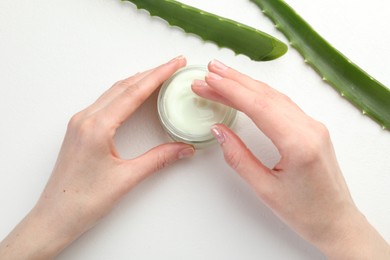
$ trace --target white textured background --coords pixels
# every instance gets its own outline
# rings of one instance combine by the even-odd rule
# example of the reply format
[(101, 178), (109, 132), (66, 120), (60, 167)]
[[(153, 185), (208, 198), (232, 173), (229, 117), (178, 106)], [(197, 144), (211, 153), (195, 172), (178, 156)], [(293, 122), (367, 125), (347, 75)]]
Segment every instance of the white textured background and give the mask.
[[(156, 65), (181, 54), (186, 55), (189, 64), (205, 64), (211, 59), (216, 58), (258, 79), (266, 82), (292, 97), (307, 113), (329, 126), (340, 163), (356, 203), (385, 238), (390, 242), (390, 135), (344, 100), (304, 63), (294, 48), (283, 57), (272, 62), (256, 63), (243, 56), (234, 56), (231, 51), (203, 43), (196, 37), (186, 35), (176, 28), (168, 28), (165, 22), (138, 11), (131, 4), (113, 0), (17, 0), (0, 0), (0, 235), (0, 240), (13, 228), (35, 203), (49, 176), (59, 150), (68, 120), (72, 115), (92, 102), (115, 81)], [(64, 251), (57, 259), (295, 259), (324, 259), (321, 253), (304, 241), (279, 220), (256, 198), (254, 194), (225, 164), (218, 146), (200, 152), (193, 158), (179, 163), (150, 178), (135, 189), (97, 226)], [(338, 1), (288, 0), (287, 2), (329, 41), (348, 57), (384, 84), (390, 87), (390, 19), (388, 15), (390, 4), (387, 0), (371, 0), (368, 4), (352, 0)], [(168, 140), (158, 122), (154, 96), (118, 131), (117, 144), (124, 157), (131, 157)], [(184, 2), (256, 27), (286, 41), (283, 37), (252, 3), (246, 0), (186, 0)], [(244, 115), (240, 115), (236, 130), (254, 152), (271, 167), (279, 156), (272, 145)]]

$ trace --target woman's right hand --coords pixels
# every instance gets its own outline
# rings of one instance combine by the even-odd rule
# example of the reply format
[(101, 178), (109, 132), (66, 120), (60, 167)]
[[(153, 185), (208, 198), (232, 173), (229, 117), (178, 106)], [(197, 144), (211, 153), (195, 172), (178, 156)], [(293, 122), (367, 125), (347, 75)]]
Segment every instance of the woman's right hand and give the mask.
[(196, 80), (193, 84), (193, 90), (201, 96), (233, 107), (243, 112), (251, 118), (260, 130), (270, 138), (280, 153), (281, 159), (272, 169), (265, 166), (230, 129), (223, 125), (217, 125), (212, 128), (212, 132), (221, 145), (226, 161), (254, 190), (262, 201), (267, 205), (283, 220), (304, 238), (316, 246), (327, 256), (332, 259), (390, 259), (390, 248), (386, 242), (367, 221), (354, 204), (338, 164), (327, 127), (308, 116), (294, 103), (287, 97), (265, 84), (240, 73), (215, 60), (209, 63), (209, 73), (204, 81)]

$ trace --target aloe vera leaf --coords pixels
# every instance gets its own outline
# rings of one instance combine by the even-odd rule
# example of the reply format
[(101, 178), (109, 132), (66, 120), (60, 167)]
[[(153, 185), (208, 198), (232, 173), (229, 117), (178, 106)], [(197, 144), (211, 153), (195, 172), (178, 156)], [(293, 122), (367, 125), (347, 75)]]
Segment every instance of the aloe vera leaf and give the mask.
[(287, 45), (273, 37), (265, 33), (248, 26), (229, 19), (218, 16), (173, 0), (121, 0), (131, 2), (136, 5), (138, 9), (143, 9), (148, 11), (151, 16), (157, 16), (167, 21), (172, 26), (178, 26), (188, 33), (196, 34), (205, 41), (213, 42), (220, 47), (225, 47), (231, 49), (237, 54), (243, 54), (256, 61), (266, 61), (275, 59), (286, 53), (287, 49)]
[(269, 17), (275, 24), (276, 28), (280, 30), (290, 40), (290, 45), (299, 51), (304, 58), (306, 63), (310, 65), (319, 73), (323, 80), (327, 82), (332, 86), (345, 98), (367, 115), (379, 123), (385, 129), (390, 129), (390, 90), (365, 72), (333, 47), (323, 38), (286, 3), (281, 0), (250, 0), (262, 9), (263, 13)]

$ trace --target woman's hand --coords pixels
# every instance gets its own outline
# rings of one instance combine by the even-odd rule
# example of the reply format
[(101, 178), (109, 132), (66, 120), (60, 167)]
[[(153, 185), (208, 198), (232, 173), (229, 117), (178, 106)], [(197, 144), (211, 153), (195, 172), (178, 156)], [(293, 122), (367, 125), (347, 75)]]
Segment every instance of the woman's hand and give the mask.
[(184, 57), (179, 57), (166, 64), (118, 82), (105, 93), (93, 104), (75, 115), (70, 121), (60, 153), (52, 174), (37, 204), (29, 214), (0, 245), (0, 259), (50, 259), (83, 233), (94, 225), (100, 219), (111, 210), (121, 197), (131, 190), (134, 186), (149, 175), (181, 158), (192, 156), (195, 150), (192, 146), (180, 143), (173, 143), (161, 145), (134, 159), (128, 160), (121, 159), (114, 145), (114, 136), (118, 127), (165, 81), (177, 70), (186, 65)]
[(212, 61), (209, 65), (210, 72), (204, 81), (196, 80), (193, 84), (193, 90), (201, 96), (229, 105), (247, 114), (254, 122), (260, 130), (270, 138), (279, 151), (281, 158), (279, 162), (271, 169), (267, 167), (247, 149), (243, 142), (229, 129), (223, 125), (215, 125), (212, 130), (222, 147), (226, 161), (254, 190), (261, 199), (282, 219), (307, 240), (317, 246), (331, 259), (390, 259), (390, 252), (389, 247), (383, 239), (372, 227), (356, 207), (352, 199), (339, 167), (328, 132), (325, 126), (309, 117), (295, 104), (287, 97), (268, 86), (236, 71), (217, 61)]

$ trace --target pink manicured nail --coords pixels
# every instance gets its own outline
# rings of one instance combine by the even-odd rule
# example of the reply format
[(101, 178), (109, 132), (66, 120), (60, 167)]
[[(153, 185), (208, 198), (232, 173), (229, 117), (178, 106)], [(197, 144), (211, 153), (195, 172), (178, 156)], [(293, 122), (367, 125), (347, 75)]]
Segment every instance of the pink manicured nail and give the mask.
[(208, 79), (215, 80), (220, 80), (223, 78), (217, 74), (216, 74), (212, 72), (208, 72), (207, 77)]
[(198, 87), (203, 88), (207, 86), (207, 83), (203, 80), (196, 80), (198, 79), (194, 80), (192, 85), (195, 87)]
[(226, 70), (228, 67), (221, 62), (217, 60), (216, 61), (215, 59), (211, 61), (210, 64), (213, 67), (219, 70)]
[(211, 127), (211, 131), (214, 136), (218, 142), (219, 144), (223, 144), (226, 140), (226, 138), (224, 132), (222, 131), (221, 130), (218, 126), (215, 125)]
[(192, 147), (188, 147), (190, 148), (185, 148), (178, 153), (178, 158), (181, 159), (188, 158), (193, 156), (195, 152), (195, 149)]

